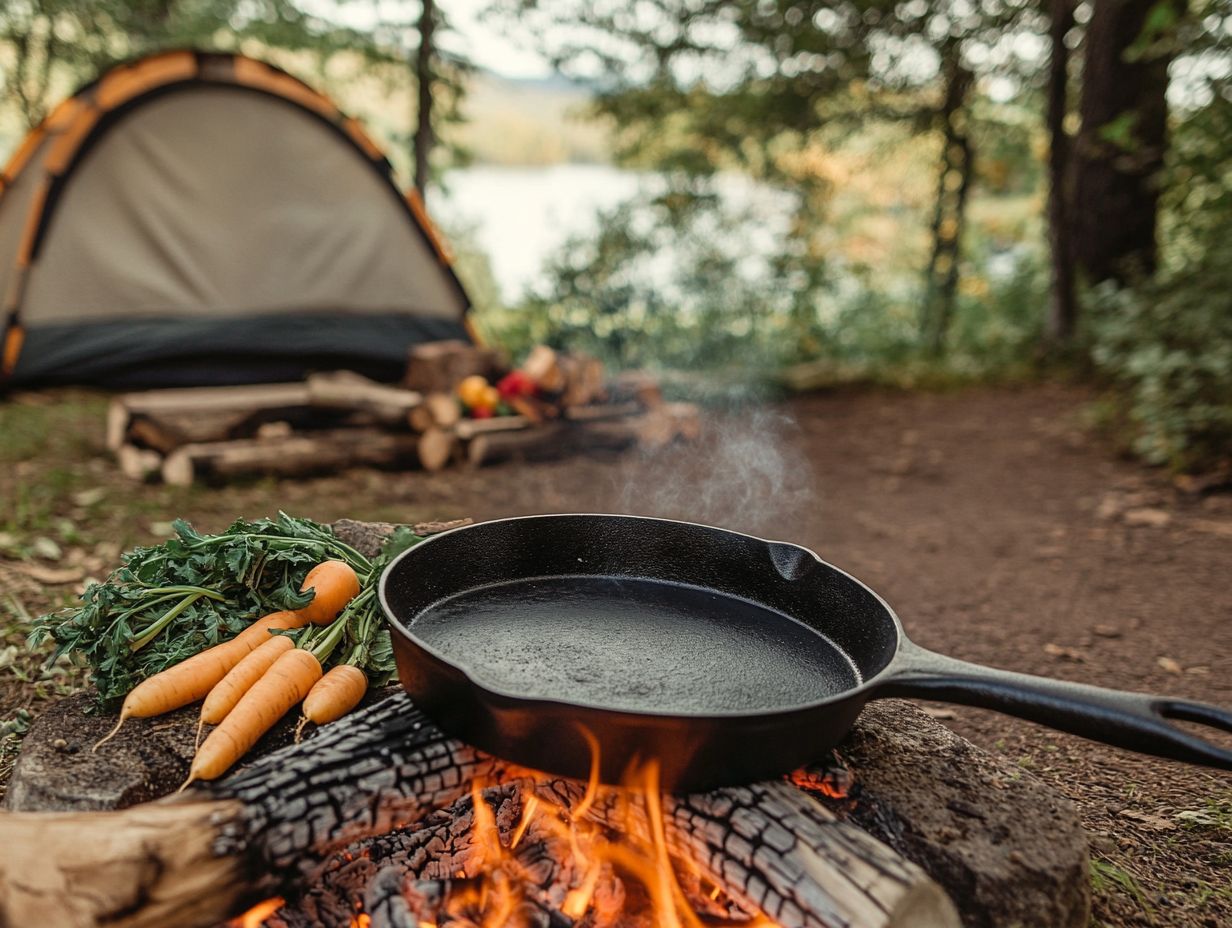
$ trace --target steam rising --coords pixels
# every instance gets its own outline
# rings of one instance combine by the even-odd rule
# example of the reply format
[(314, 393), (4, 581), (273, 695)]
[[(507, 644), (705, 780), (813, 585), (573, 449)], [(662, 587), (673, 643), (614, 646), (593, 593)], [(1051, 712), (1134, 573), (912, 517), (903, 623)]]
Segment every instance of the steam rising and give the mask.
[(745, 405), (725, 411), (706, 410), (703, 440), (644, 458), (621, 490), (621, 508), (632, 514), (689, 520), (773, 538), (783, 535), (783, 526), (797, 520), (804, 507), (817, 505), (811, 464), (795, 438), (801, 429), (787, 413), (761, 406)]

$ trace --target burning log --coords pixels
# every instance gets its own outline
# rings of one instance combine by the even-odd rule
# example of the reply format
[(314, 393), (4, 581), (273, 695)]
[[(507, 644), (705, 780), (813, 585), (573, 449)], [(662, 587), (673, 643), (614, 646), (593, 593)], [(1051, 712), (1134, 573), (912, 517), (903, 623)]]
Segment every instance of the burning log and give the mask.
[[(213, 926), (265, 897), (290, 894), (326, 874), (332, 855), (365, 838), (404, 829), (467, 795), (477, 781), (496, 784), (524, 774), (443, 735), (399, 693), (303, 742), (261, 758), (226, 780), (165, 800), (115, 813), (13, 813), (0, 820), (0, 922), (7, 924), (55, 924), (73, 928), (106, 924), (121, 928)], [(832, 924), (957, 926), (957, 919), (943, 893), (916, 867), (786, 784), (775, 783), (664, 801), (664, 817), (672, 845), (699, 851), (696, 861), (706, 878), (777, 919), (784, 928), (819, 928)], [(568, 797), (583, 795), (582, 785), (553, 780), (552, 792)], [(604, 801), (591, 806), (594, 815), (607, 814), (612, 807)]]

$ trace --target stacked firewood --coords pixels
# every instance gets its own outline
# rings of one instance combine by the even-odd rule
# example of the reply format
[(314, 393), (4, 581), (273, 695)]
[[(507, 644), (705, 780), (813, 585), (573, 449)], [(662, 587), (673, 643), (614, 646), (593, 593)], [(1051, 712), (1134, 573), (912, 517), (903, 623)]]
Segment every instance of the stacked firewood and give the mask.
[(456, 461), (479, 465), (514, 457), (536, 458), (595, 448), (657, 447), (698, 437), (701, 422), (695, 405), (665, 402), (654, 378), (639, 371), (608, 378), (597, 359), (537, 346), (517, 369), (510, 369), (497, 352), (460, 341), (426, 343), (412, 348), (402, 384), (381, 384), (349, 371), (319, 372), (298, 383), (161, 390), (120, 395), (113, 400), (108, 414), (107, 443), (125, 474), (137, 480), (159, 479), (172, 485), (188, 485), (199, 479), (223, 480), (244, 475), (294, 476), (337, 471), (356, 466), (439, 470)]

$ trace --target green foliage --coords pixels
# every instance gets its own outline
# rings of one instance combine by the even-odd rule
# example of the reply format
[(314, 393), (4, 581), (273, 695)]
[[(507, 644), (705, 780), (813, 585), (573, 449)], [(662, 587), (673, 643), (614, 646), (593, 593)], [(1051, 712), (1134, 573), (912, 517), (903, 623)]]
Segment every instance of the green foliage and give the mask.
[(26, 125), (37, 125), (56, 101), (71, 92), (73, 87), (118, 61), (164, 48), (187, 47), (238, 50), (241, 45), (311, 51), (322, 61), (338, 51), (351, 50), (381, 57), (383, 46), (376, 35), (343, 27), (311, 12), (296, 0), (8, 0), (0, 6), (0, 57), (7, 62), (0, 85), (0, 100), (17, 109)]
[(1180, 262), (1151, 281), (1120, 290), (1107, 286), (1093, 293), (1093, 358), (1121, 392), (1117, 398), (1130, 423), (1133, 450), (1149, 463), (1186, 471), (1211, 467), (1232, 459), (1232, 217), (1228, 217), (1211, 245), (1201, 256)]
[[(788, 231), (776, 235), (759, 229), (747, 218), (723, 208), (716, 197), (696, 187), (627, 203), (600, 215), (596, 235), (573, 237), (547, 266), (548, 286), (491, 324), (516, 356), (536, 342), (591, 352), (617, 368), (661, 366), (683, 369), (746, 369), (752, 377), (765, 374), (817, 347), (810, 342), (815, 301), (824, 283), (819, 262), (813, 261)], [(756, 230), (767, 237), (759, 250), (749, 241)]]
[(372, 562), (337, 539), (328, 527), (280, 513), (276, 520), (237, 521), (220, 535), (203, 536), (182, 520), (173, 524), (177, 536), (160, 545), (137, 548), (123, 556), (122, 565), (104, 581), (87, 586), (79, 605), (37, 619), (30, 638), (35, 646), (50, 638), (57, 644), (49, 663), (68, 653), (80, 655), (90, 666), (102, 701), (116, 701), (142, 680), (238, 633), (260, 616), (280, 610), (304, 607), (312, 597), (298, 590), (310, 567), (331, 557), (348, 561), (364, 583), (372, 578)]

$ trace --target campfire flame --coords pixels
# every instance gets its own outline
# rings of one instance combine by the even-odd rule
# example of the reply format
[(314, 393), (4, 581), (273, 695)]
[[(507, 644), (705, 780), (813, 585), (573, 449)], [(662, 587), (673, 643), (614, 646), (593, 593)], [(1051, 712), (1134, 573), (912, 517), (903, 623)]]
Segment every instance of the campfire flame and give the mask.
[[(650, 925), (660, 928), (715, 928), (722, 925), (775, 928), (777, 923), (742, 906), (687, 853), (674, 853), (664, 813), (659, 764), (654, 760), (632, 766), (619, 789), (600, 787), (598, 742), (586, 732), (592, 755), (591, 773), (583, 793), (579, 785), (520, 768), (506, 768), (500, 782), (476, 782), (471, 785), (467, 852), (445, 885), (444, 895), (414, 906), (420, 928), (528, 928), (546, 907), (587, 928), (620, 928)], [(847, 797), (852, 786), (849, 772), (841, 768), (797, 770), (786, 778), (800, 788), (835, 800)], [(258, 928), (285, 903), (279, 897), (262, 902), (229, 924), (227, 928)], [(357, 899), (349, 928), (370, 928), (371, 919)], [(520, 806), (505, 804), (514, 779)], [(402, 892), (413, 905), (415, 891), (408, 882)], [(550, 858), (549, 877), (544, 879), (544, 858)]]
[[(627, 923), (630, 897), (636, 897), (637, 923), (664, 928), (699, 928), (734, 923), (751, 928), (773, 928), (774, 923), (759, 915), (747, 915), (727, 897), (722, 887), (711, 882), (693, 860), (671, 854), (663, 811), (659, 763), (655, 760), (631, 766), (621, 789), (602, 790), (599, 783), (599, 743), (590, 732), (583, 730), (592, 754), (591, 773), (581, 800), (559, 800), (549, 787), (551, 778), (533, 771), (517, 770), (517, 777), (528, 782), (519, 819), (504, 844), (492, 808), (484, 797), (483, 788), (494, 784), (474, 783), (472, 789), (471, 855), (439, 911), (439, 925), (473, 928), (524, 928), (529, 922), (522, 905), (543, 887), (515, 852), (530, 835), (561, 855), (569, 877), (563, 898), (554, 900), (556, 908), (569, 919), (599, 928)], [(699, 913), (682, 886), (682, 880), (693, 889), (692, 898), (706, 900), (705, 912)], [(438, 921), (423, 920), (418, 928), (438, 928)]]
[(261, 928), (268, 918), (285, 904), (285, 900), (280, 897), (271, 897), (258, 903), (242, 914), (228, 922), (227, 928)]

